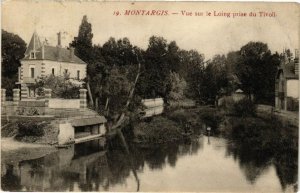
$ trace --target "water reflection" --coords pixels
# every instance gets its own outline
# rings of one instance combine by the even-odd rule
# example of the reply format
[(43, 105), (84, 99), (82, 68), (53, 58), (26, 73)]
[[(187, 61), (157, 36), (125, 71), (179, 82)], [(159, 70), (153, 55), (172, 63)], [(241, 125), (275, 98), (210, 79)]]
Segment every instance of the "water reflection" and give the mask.
[(131, 143), (127, 144), (124, 138), (116, 137), (110, 141), (106, 150), (102, 150), (98, 140), (86, 143), (78, 144), (66, 149), (60, 149), (59, 151), (38, 159), (23, 161), (13, 165), (3, 164), (1, 177), (2, 189), (9, 191), (160, 191), (242, 191), (279, 192), (291, 190), (297, 179), (297, 154), (291, 146), (290, 141), (286, 139), (286, 148), (278, 149), (277, 153), (271, 152), (268, 146), (264, 148), (251, 148), (242, 141), (233, 139), (229, 140), (211, 136), (200, 136), (192, 140), (156, 146), (150, 148), (139, 147)]

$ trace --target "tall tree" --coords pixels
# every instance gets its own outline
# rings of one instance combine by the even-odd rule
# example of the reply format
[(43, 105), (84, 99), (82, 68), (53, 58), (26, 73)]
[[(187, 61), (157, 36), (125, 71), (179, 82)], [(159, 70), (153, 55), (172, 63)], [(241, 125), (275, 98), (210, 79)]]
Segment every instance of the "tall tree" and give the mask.
[(88, 64), (91, 63), (93, 50), (92, 37), (93, 39), (92, 27), (91, 23), (89, 23), (86, 15), (84, 15), (80, 26), (79, 29), (78, 36), (74, 38), (74, 39), (70, 45), (71, 46), (75, 48), (75, 54), (84, 61), (88, 63)]
[(209, 102), (213, 103), (219, 97), (228, 93), (228, 88), (230, 88), (228, 77), (226, 69), (226, 57), (223, 55), (215, 55), (208, 63), (204, 71), (204, 80), (203, 80), (205, 84), (202, 87), (202, 95), (203, 99)]
[(179, 75), (185, 79), (187, 83), (187, 89), (186, 96), (194, 99), (199, 100), (201, 97), (201, 86), (203, 83), (204, 62), (204, 56), (200, 54), (195, 50), (185, 51), (187, 50), (181, 50), (179, 54), (180, 58), (180, 64)]
[(274, 88), (275, 76), (278, 66), (280, 62), (279, 54), (274, 54), (272, 55), (269, 49), (267, 44), (260, 42), (250, 42), (240, 49), (241, 59), (236, 66), (236, 73), (241, 83), (241, 86), (244, 91), (249, 97), (253, 94), (255, 98), (256, 102), (272, 104), (274, 100)]
[(104, 57), (106, 61), (108, 66), (127, 66), (132, 65), (137, 63), (136, 58), (134, 51), (134, 47), (130, 42), (128, 38), (124, 38), (117, 40), (116, 39), (111, 37), (107, 42), (103, 44), (102, 51), (103, 57)]
[(75, 54), (84, 61), (88, 64), (87, 69), (87, 74), (88, 72), (87, 79), (87, 83), (88, 95), (90, 99), (89, 101), (92, 106), (94, 106), (94, 103), (90, 86), (89, 81), (90, 83), (90, 77), (93, 76), (93, 71), (90, 69), (94, 69), (93, 68), (92, 64), (95, 62), (93, 56), (93, 49), (92, 40), (93, 36), (92, 29), (92, 25), (88, 22), (87, 17), (88, 16), (84, 15), (80, 26), (78, 36), (74, 38), (74, 39), (70, 45), (71, 46), (75, 48)]
[(166, 61), (168, 65), (170, 71), (174, 72), (178, 72), (180, 68), (180, 57), (179, 52), (180, 52), (179, 48), (176, 43), (175, 41), (172, 41), (168, 44), (167, 49), (168, 51), (166, 55)]
[(20, 59), (22, 59), (26, 50), (26, 44), (23, 39), (19, 37), (19, 36), (12, 33), (10, 33), (4, 30), (2, 30), (2, 37), (1, 54), (2, 58), (1, 75), (2, 87), (6, 89), (7, 89), (7, 94), (12, 97), (12, 90), (14, 87), (17, 80), (18, 68), (21, 64), (20, 63)]
[(141, 77), (141, 81), (138, 87), (140, 91), (143, 91), (143, 93), (140, 93), (143, 97), (148, 98), (161, 97), (165, 97), (167, 93), (167, 80), (169, 73), (168, 62), (167, 64), (166, 56), (168, 52), (167, 45), (167, 40), (161, 37), (152, 36), (150, 37), (148, 47), (144, 55), (145, 61), (145, 67), (144, 72)]

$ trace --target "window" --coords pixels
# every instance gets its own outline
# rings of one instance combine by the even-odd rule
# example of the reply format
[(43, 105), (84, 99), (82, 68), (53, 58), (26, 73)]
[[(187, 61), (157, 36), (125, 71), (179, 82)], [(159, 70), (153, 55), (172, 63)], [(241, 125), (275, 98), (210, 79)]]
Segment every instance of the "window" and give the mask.
[(34, 78), (34, 68), (30, 68), (31, 79), (32, 78)]
[(65, 69), (65, 72), (63, 73), (67, 74), (68, 73), (68, 69)]
[(56, 74), (55, 73), (55, 71), (53, 67), (52, 69), (52, 75)]
[(78, 69), (77, 74), (77, 78), (79, 81), (80, 77), (80, 71)]
[(35, 57), (35, 53), (33, 52), (31, 52), (31, 59), (34, 59)]

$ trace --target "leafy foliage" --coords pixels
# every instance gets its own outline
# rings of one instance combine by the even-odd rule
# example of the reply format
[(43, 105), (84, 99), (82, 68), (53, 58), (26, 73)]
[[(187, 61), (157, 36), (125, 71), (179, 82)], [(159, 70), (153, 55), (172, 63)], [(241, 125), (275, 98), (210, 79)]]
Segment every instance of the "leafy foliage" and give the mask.
[(187, 84), (187, 88), (185, 94), (188, 97), (198, 100), (200, 99), (202, 93), (201, 91), (201, 87), (203, 82), (204, 68), (204, 56), (200, 54), (195, 50), (185, 51), (186, 50), (181, 50), (179, 54), (180, 54), (180, 68), (178, 73), (186, 80)]
[(33, 121), (29, 121), (25, 122), (23, 121), (18, 123), (18, 133), (16, 137), (16, 138), (20, 138), (26, 136), (43, 136), (44, 134), (44, 125), (45, 127), (46, 123), (41, 123)]
[(2, 30), (1, 52), (2, 61), (1, 70), (1, 74), (2, 88), (4, 88), (7, 90), (7, 94), (8, 96), (12, 96), (12, 90), (15, 86), (14, 82), (16, 82), (18, 77), (17, 76), (18, 68), (20, 65), (20, 61), (24, 56), (24, 55), (26, 48), (26, 44), (23, 39), (22, 39), (17, 35), (8, 32), (4, 30)]
[(168, 142), (180, 139), (182, 138), (181, 134), (183, 130), (175, 124), (177, 123), (166, 118), (160, 117), (156, 117), (150, 122), (142, 122), (138, 124), (134, 127), (134, 133), (136, 137), (136, 141), (140, 142), (149, 143), (161, 143)]
[(273, 104), (275, 89), (274, 87), (275, 77), (280, 60), (278, 53), (272, 55), (267, 45), (261, 42), (250, 42), (242, 47), (239, 52), (240, 56), (240, 60), (236, 65), (235, 71), (241, 83), (241, 87), (248, 96), (254, 94), (256, 101), (262, 103)]
[(88, 21), (87, 16), (85, 15), (82, 20), (79, 30), (78, 36), (74, 38), (74, 39), (70, 45), (71, 46), (75, 48), (75, 54), (84, 61), (88, 63), (90, 63), (90, 62), (92, 58), (92, 51), (93, 47), (92, 42), (93, 35), (92, 30), (92, 26)]
[(178, 73), (174, 72), (171, 72), (169, 76), (168, 83), (169, 83), (168, 88), (169, 86), (169, 91), (167, 97), (167, 101), (178, 101), (184, 99), (184, 92), (186, 88), (186, 81), (182, 78), (180, 77)]
[(131, 84), (127, 78), (126, 76), (128, 72), (121, 72), (118, 68), (114, 68), (110, 71), (110, 75), (107, 80), (103, 88), (103, 96), (108, 100), (109, 104), (108, 108), (107, 108), (110, 113), (110, 116), (114, 116), (125, 110), (126, 109), (123, 109), (127, 100), (128, 95), (131, 88)]
[(233, 104), (233, 108), (232, 110), (234, 115), (243, 117), (252, 116), (256, 116), (256, 105), (249, 99), (245, 98)]
[(79, 89), (83, 87), (79, 84), (76, 84), (72, 83), (70, 79), (69, 80), (67, 76), (59, 76), (51, 75), (49, 76), (40, 78), (36, 83), (34, 86), (38, 91), (38, 95), (43, 96), (44, 94), (44, 90), (45, 88), (53, 90), (51, 94), (52, 98), (64, 98), (68, 99), (73, 98), (79, 98)]
[[(226, 95), (230, 95), (235, 89), (240, 88), (248, 95), (254, 94), (257, 102), (272, 103), (274, 96), (274, 86), (276, 69), (279, 63), (279, 54), (272, 55), (266, 44), (259, 42), (250, 42), (237, 51), (230, 52), (226, 55), (216, 55), (205, 63), (203, 55), (194, 50), (186, 51), (179, 48), (174, 40), (169, 42), (162, 37), (153, 36), (149, 38), (149, 44), (145, 51), (131, 44), (128, 38), (116, 39), (112, 37), (102, 45), (92, 45), (93, 32), (92, 34), (92, 26), (88, 21), (85, 15), (80, 26), (78, 35), (71, 44), (74, 48), (78, 56), (88, 63), (88, 80), (96, 108), (108, 110), (108, 113), (116, 114), (124, 111), (122, 106), (126, 100), (126, 94), (134, 81), (137, 74), (137, 64), (141, 63), (141, 73), (137, 83), (134, 95), (134, 99), (162, 97), (168, 102), (168, 100), (179, 100), (186, 97), (191, 98), (205, 104), (214, 104), (219, 97)], [(120, 98), (118, 107), (112, 102)], [(130, 111), (135, 108), (131, 105)], [(125, 88), (120, 88), (121, 84)]]

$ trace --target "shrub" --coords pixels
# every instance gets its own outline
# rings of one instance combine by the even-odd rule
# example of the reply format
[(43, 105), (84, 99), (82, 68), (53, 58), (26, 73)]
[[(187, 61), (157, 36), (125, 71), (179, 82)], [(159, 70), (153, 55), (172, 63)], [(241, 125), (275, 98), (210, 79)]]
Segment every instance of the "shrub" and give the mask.
[(71, 79), (66, 75), (62, 76), (58, 76), (50, 75), (50, 76), (39, 78), (37, 82), (36, 82), (34, 86), (36, 89), (39, 96), (44, 96), (44, 88), (48, 88), (52, 90), (52, 98), (63, 98), (67, 99), (74, 98), (79, 98), (79, 89), (83, 87), (82, 86), (83, 82), (77, 81), (73, 82), (75, 81)]
[(233, 114), (237, 116), (244, 117), (252, 116), (256, 116), (256, 105), (250, 100), (245, 98), (233, 104), (232, 113)]
[(168, 119), (161, 117), (155, 117), (149, 122), (142, 122), (138, 124), (134, 127), (134, 133), (138, 141), (145, 142), (160, 143), (167, 142), (179, 139), (181, 138), (181, 133), (183, 132), (178, 126), (176, 123)]
[(185, 111), (181, 109), (182, 110), (179, 110), (172, 112), (168, 115), (168, 118), (176, 122), (177, 123), (183, 124), (184, 123), (188, 122), (189, 118), (189, 114)]
[(44, 134), (44, 128), (46, 124), (44, 123), (46, 122), (38, 123), (40, 122), (31, 121), (27, 121), (25, 122), (19, 122), (18, 125), (18, 133), (16, 137), (32, 136), (38, 136), (36, 137), (43, 136)]

